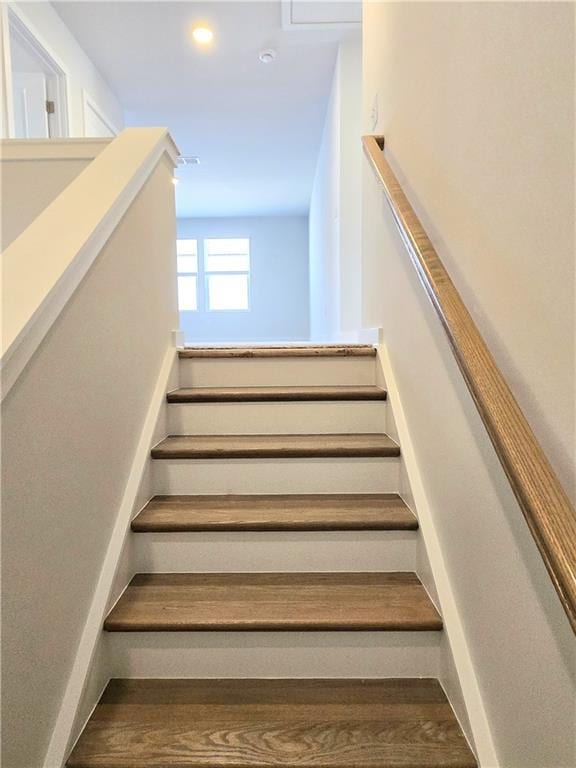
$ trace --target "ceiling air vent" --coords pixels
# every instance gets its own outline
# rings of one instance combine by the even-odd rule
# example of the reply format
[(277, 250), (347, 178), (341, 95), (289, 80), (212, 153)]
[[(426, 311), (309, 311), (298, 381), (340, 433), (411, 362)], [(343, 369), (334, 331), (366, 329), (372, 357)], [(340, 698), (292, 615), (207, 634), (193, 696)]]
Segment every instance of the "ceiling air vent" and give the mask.
[(197, 165), (200, 164), (200, 158), (197, 156), (179, 156), (178, 161), (178, 165), (183, 166)]

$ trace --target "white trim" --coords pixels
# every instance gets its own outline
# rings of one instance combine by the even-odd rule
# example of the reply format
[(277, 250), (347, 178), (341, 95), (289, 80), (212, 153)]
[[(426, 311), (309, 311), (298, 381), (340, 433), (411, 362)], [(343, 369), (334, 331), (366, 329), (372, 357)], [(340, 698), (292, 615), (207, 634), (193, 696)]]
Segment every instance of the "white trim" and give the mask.
[(7, 30), (7, 46), (5, 46), (4, 62), (5, 76), (9, 79), (10, 92), (7, 98), (7, 109), (9, 130), (8, 136), (13, 138), (15, 132), (13, 110), (12, 83), (12, 74), (10, 52), (10, 28), (23, 40), (26, 45), (33, 48), (35, 52), (52, 72), (56, 82), (56, 92), (55, 96), (56, 110), (52, 119), (51, 129), (57, 137), (67, 137), (70, 132), (69, 126), (70, 96), (69, 86), (70, 74), (57, 53), (28, 19), (23, 11), (13, 3), (8, 3), (6, 12)]
[(93, 97), (84, 89), (82, 89), (82, 113), (83, 135), (88, 138), (86, 126), (87, 109), (91, 109), (102, 122), (111, 132), (115, 136), (119, 134), (121, 129), (118, 128), (114, 123), (105, 113)]
[(402, 450), (402, 457), (418, 515), (419, 524), (437, 591), (445, 629), (453, 658), (474, 739), (474, 745), (481, 766), (497, 768), (499, 764), (487, 717), (464, 630), (460, 620), (454, 595), (441, 548), (434, 525), (429, 502), (419, 468), (390, 360), (385, 346), (380, 340), (377, 358), (382, 367), (390, 406), (392, 410)]
[[(165, 155), (173, 168), (177, 163), (178, 151), (166, 129), (131, 128), (126, 130), (103, 150), (3, 253), (4, 312), (2, 332), (2, 400), (11, 388), (155, 167)], [(32, 285), (27, 277), (31, 271), (36, 275)]]
[(317, 31), (320, 29), (340, 31), (349, 30), (360, 30), (362, 26), (362, 21), (329, 21), (307, 22), (298, 22), (293, 20), (293, 15), (292, 11), (294, 4), (299, 0), (281, 0), (281, 27), (283, 31), (293, 31), (312, 30)]
[(0, 27), (2, 55), (2, 60), (0, 64), (2, 68), (2, 81), (0, 84), (0, 89), (2, 101), (1, 110), (0, 135), (3, 137), (9, 137), (14, 135), (14, 124), (12, 104), (13, 104), (12, 79), (8, 7), (5, 3), (0, 3)]
[(180, 329), (176, 329), (171, 332), (172, 334), (172, 339), (174, 346), (178, 349), (184, 349), (185, 345), (184, 335), (184, 331)]
[(178, 358), (176, 348), (170, 343), (162, 362), (144, 422), (130, 471), (95, 591), (65, 691), (44, 762), (44, 768), (61, 768), (67, 756), (74, 725), (97, 647), (126, 540), (130, 532), (130, 524), (147, 465), (150, 460), (150, 450), (155, 441), (155, 435), (165, 401), (166, 392)]

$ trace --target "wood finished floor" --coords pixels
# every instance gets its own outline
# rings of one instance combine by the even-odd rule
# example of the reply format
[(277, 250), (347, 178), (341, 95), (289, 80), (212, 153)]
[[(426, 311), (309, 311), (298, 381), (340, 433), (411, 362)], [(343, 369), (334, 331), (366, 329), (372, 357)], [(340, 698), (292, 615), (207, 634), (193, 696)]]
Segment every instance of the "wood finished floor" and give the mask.
[(67, 763), (67, 768), (474, 768), (477, 765), (439, 683), (432, 679), (336, 680), (111, 680)]
[(307, 631), (417, 631), (438, 630), (442, 629), (442, 620), (416, 575), (410, 572), (378, 573), (315, 573), (163, 573), (137, 574), (107, 617), (104, 628), (109, 631)]
[(180, 359), (195, 358), (256, 358), (301, 357), (376, 357), (376, 347), (369, 345), (333, 345), (287, 345), (257, 346), (252, 347), (246, 346), (212, 347), (190, 347), (179, 351)]
[(152, 449), (152, 458), (158, 459), (274, 458), (352, 457), (396, 457), (400, 455), (400, 448), (391, 438), (383, 434), (269, 435), (174, 435), (167, 437)]
[(155, 496), (132, 521), (132, 531), (139, 532), (263, 531), (416, 530), (418, 526), (416, 517), (397, 494), (310, 494), (306, 495), (261, 495)]
[(387, 395), (386, 390), (376, 386), (363, 385), (365, 386), (274, 386), (226, 387), (196, 387), (180, 388), (167, 393), (167, 401), (171, 403), (206, 403), (229, 402), (280, 402), (303, 401), (377, 401), (386, 400)]
[[(230, 679), (226, 680), (138, 679), (110, 681), (66, 764), (70, 768), (473, 768), (477, 765), (439, 683), (431, 679), (339, 680), (308, 680)], [(105, 621), (105, 629), (113, 632), (230, 631), (441, 631), (441, 618), (415, 573), (313, 573), (156, 573), (136, 575)], [(155, 496), (132, 522), (132, 530), (142, 533), (212, 531), (417, 530), (417, 520), (397, 494)], [(153, 459), (283, 458), (312, 457), (397, 457), (400, 447), (385, 434), (278, 435), (170, 436), (153, 448)], [(182, 388), (166, 395), (169, 403), (385, 400), (387, 392), (375, 386), (303, 387)], [(197, 349), (180, 351), (180, 357), (248, 358), (289, 357), (375, 357), (375, 348), (366, 345)]]

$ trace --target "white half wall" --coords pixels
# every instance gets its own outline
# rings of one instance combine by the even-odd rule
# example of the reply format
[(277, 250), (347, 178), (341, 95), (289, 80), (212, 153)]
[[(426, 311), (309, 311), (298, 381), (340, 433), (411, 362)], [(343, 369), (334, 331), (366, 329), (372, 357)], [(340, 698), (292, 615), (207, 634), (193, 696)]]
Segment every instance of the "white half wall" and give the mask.
[[(8, 4), (66, 74), (67, 89), (69, 137), (82, 137), (86, 135), (84, 123), (86, 99), (97, 108), (99, 113), (119, 132), (124, 127), (124, 117), (123, 108), (116, 95), (79, 44), (50, 2), (20, 2)], [(8, 29), (3, 29), (4, 50), (1, 59), (3, 89), (9, 94), (7, 86), (10, 53)], [(3, 26), (7, 26), (8, 15), (4, 7), (2, 20)], [(9, 136), (4, 126), (3, 138)]]
[(361, 117), (362, 47), (359, 35), (354, 34), (340, 44), (319, 152), (310, 205), (310, 316), (311, 338), (318, 341), (327, 340), (353, 341), (360, 339), (361, 319), (361, 142)]
[(71, 672), (118, 514), (154, 389), (177, 323), (174, 243), (175, 217), (171, 162), (162, 157), (2, 403), (3, 687), (4, 698), (2, 764), (6, 768), (39, 768), (43, 762)]
[[(306, 216), (271, 216), (239, 218), (199, 218), (179, 219), (177, 223), (178, 237), (202, 239), (223, 237), (250, 238), (250, 309), (246, 311), (207, 311), (203, 300), (198, 311), (182, 311), (180, 317), (186, 343), (205, 342), (256, 342), (309, 340), (308, 269), (308, 220)], [(206, 288), (201, 265), (199, 277), (199, 291), (205, 296)]]
[(109, 142), (99, 140), (93, 141), (47, 140), (43, 141), (27, 140), (2, 140), (0, 144), (0, 194), (2, 199), (0, 233), (0, 250), (4, 250), (63, 190), (73, 179), (77, 177)]

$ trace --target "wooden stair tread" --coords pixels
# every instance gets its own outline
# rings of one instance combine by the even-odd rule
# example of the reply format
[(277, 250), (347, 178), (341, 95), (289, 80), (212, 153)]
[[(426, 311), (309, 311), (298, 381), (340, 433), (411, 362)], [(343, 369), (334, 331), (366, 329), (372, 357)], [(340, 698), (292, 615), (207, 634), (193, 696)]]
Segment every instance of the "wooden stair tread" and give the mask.
[(441, 618), (416, 575), (410, 572), (376, 573), (162, 573), (136, 574), (106, 619), (105, 629), (111, 631), (176, 631), (261, 630), (275, 631), (342, 630), (438, 630), (442, 628)]
[(67, 768), (453, 768), (476, 768), (477, 764), (438, 680), (404, 678), (379, 680), (335, 679), (331, 680), (217, 679), (147, 679), (110, 681), (67, 762)]
[(311, 494), (305, 495), (261, 495), (155, 496), (132, 521), (132, 530), (138, 532), (259, 531), (370, 530), (416, 530), (418, 526), (416, 517), (397, 494)]
[(240, 346), (220, 347), (216, 346), (196, 347), (189, 347), (179, 351), (180, 359), (193, 358), (260, 358), (283, 357), (376, 357), (376, 348), (371, 345), (328, 345), (299, 345)]
[(400, 448), (391, 438), (383, 434), (267, 435), (174, 435), (167, 437), (152, 449), (152, 457), (156, 459), (169, 459), (184, 458), (188, 459), (247, 458), (288, 458), (311, 457), (395, 457), (400, 455)]
[(224, 387), (222, 388), (204, 387), (180, 388), (168, 393), (167, 398), (168, 403), (207, 403), (230, 402), (278, 402), (301, 401), (374, 401), (385, 400), (387, 395), (385, 390), (376, 386), (365, 385), (365, 386), (279, 386)]

